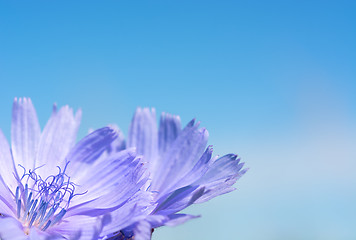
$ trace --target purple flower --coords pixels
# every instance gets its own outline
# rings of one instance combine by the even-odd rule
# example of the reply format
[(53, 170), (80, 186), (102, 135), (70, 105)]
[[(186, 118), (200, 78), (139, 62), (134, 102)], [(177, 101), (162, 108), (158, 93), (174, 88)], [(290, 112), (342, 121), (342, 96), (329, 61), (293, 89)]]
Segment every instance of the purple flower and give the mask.
[[(133, 118), (129, 131), (127, 147), (136, 147), (137, 153), (143, 155), (144, 161), (148, 162), (148, 166), (150, 173), (150, 178), (144, 188), (147, 192), (151, 192), (151, 200), (155, 207), (152, 211), (147, 212), (147, 217), (143, 220), (139, 221), (119, 233), (115, 239), (130, 239), (131, 235), (138, 239), (151, 239), (151, 229), (164, 225), (171, 226), (177, 225), (196, 217), (192, 215), (177, 213), (194, 203), (201, 203), (209, 200), (217, 196), (230, 192), (234, 190), (232, 186), (248, 169), (243, 169), (244, 163), (241, 163), (239, 158), (234, 154), (228, 154), (221, 157), (212, 157), (212, 146), (207, 147), (208, 135), (208, 131), (203, 128), (199, 128), (199, 123), (195, 123), (195, 120), (190, 121), (185, 128), (181, 129), (181, 122), (179, 116), (162, 113), (159, 126), (157, 127), (155, 110), (144, 109), (138, 108)], [(120, 146), (117, 150), (120, 150), (124, 146), (122, 139)]]
[(30, 99), (25, 99), (14, 100), (11, 131), (11, 148), (0, 130), (0, 239), (7, 240), (22, 240), (29, 239), (33, 240), (50, 239), (76, 239), (85, 240), (98, 239), (124, 228), (141, 219), (143, 212), (147, 211), (147, 192), (140, 190), (147, 180), (145, 169), (140, 159), (135, 156), (134, 150), (129, 149), (107, 155), (108, 150), (119, 134), (116, 130), (110, 127), (106, 127), (96, 130), (75, 144), (76, 134), (82, 116), (79, 110), (74, 116), (72, 109), (66, 106), (58, 110), (55, 105), (52, 114), (43, 131), (41, 132), (36, 113)]

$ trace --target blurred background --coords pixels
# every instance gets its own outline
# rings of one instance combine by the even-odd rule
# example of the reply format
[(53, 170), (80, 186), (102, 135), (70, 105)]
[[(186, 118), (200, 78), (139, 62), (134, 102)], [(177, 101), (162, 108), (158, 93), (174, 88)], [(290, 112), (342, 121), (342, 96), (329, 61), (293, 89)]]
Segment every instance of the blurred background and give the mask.
[(101, 127), (109, 123), (117, 123), (126, 135), (132, 116), (137, 106), (152, 106), (159, 112), (164, 111), (180, 115), (184, 124), (195, 117), (207, 128), (216, 154), (238, 153), (250, 170), (235, 186), (238, 190), (200, 205), (188, 208), (185, 212), (203, 216), (180, 226), (157, 229), (153, 235), (156, 240), (174, 239), (305, 240), (343, 240), (356, 239), (356, 52), (356, 1), (94, 1), (6, 1), (0, 0), (0, 127), (9, 139), (10, 134), (11, 106), (14, 97), (28, 96), (33, 99), (42, 127), (46, 124), (54, 101), (60, 106), (67, 104), (74, 108), (83, 110), (83, 118), (79, 136), (83, 137), (89, 128)]

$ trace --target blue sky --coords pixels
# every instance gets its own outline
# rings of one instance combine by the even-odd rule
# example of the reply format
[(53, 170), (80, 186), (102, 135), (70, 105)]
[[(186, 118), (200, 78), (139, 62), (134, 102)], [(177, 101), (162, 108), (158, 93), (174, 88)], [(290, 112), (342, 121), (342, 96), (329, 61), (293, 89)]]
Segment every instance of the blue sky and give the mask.
[(180, 114), (184, 123), (195, 117), (210, 131), (210, 141), (217, 154), (237, 152), (251, 169), (237, 185), (237, 191), (204, 204), (187, 209), (190, 213), (203, 214), (202, 218), (175, 228), (158, 229), (155, 233), (155, 239), (323, 239), (355, 239), (356, 233), (352, 230), (356, 222), (356, 195), (354, 171), (356, 164), (356, 67), (356, 3), (351, 1), (78, 1), (36, 1), (28, 2), (0, 0), (0, 112), (0, 127), (9, 138), (12, 100), (16, 96), (32, 97), (43, 128), (54, 102), (84, 110), (80, 137), (90, 128), (100, 127), (109, 123), (117, 123), (126, 135), (133, 112), (137, 106), (150, 106), (162, 111)]

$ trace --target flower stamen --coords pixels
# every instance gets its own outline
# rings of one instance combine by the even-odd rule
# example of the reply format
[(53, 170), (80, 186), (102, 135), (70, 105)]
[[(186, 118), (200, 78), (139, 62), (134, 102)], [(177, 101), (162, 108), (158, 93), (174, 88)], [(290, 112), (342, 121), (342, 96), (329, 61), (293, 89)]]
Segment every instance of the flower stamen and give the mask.
[(17, 209), (17, 218), (22, 221), (23, 225), (26, 229), (25, 232), (29, 232), (29, 230), (33, 225), (45, 232), (49, 227), (59, 223), (66, 213), (72, 198), (76, 195), (81, 195), (87, 193), (74, 194), (75, 190), (75, 184), (70, 181), (70, 177), (65, 172), (65, 171), (69, 162), (67, 162), (63, 171), (59, 166), (57, 166), (59, 171), (57, 175), (51, 175), (44, 179), (35, 172), (39, 167), (32, 170), (31, 169), (27, 172), (23, 166), (19, 165), (25, 171), (20, 179), (17, 179), (18, 185), (16, 189), (15, 198)]

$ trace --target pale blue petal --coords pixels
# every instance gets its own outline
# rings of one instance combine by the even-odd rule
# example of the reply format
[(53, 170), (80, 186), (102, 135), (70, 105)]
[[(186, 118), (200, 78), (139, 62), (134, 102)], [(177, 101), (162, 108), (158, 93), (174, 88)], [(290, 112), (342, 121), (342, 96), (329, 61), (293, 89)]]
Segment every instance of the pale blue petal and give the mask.
[(219, 196), (233, 191), (237, 189), (231, 186), (235, 183), (236, 183), (236, 179), (232, 180), (227, 180), (226, 182), (212, 183), (204, 185), (208, 190), (205, 193), (205, 194), (200, 197), (195, 203), (202, 203), (207, 201), (218, 196)]
[(37, 170), (38, 175), (50, 175), (58, 172), (56, 166), (63, 166), (66, 156), (75, 143), (76, 139), (77, 131), (80, 123), (81, 115), (80, 109), (74, 116), (73, 114), (73, 110), (67, 106), (63, 107), (57, 112), (56, 106), (54, 105), (52, 114), (46, 125), (40, 138), (38, 149), (36, 163), (36, 167), (45, 165)]
[(160, 197), (162, 198), (158, 200), (158, 206), (153, 212), (153, 214), (164, 215), (169, 215), (178, 212), (183, 209), (191, 205), (192, 204), (203, 195), (205, 191), (204, 187), (194, 186), (187, 186), (176, 190), (172, 193), (167, 196)]
[(187, 214), (172, 214), (167, 216), (168, 218), (168, 220), (163, 224), (166, 226), (176, 226), (184, 223), (189, 220), (197, 218), (201, 217), (200, 216), (196, 216)]
[(113, 129), (109, 127), (105, 127), (95, 131), (88, 135), (78, 142), (70, 152), (66, 158), (67, 161), (69, 162), (67, 174), (74, 179), (76, 174), (80, 174), (82, 170), (84, 170), (92, 165), (107, 148), (115, 139), (117, 136), (117, 132)]
[(27, 169), (33, 169), (35, 166), (35, 156), (39, 141), (41, 132), (40, 127), (35, 110), (32, 103), (30, 99), (25, 98), (16, 100), (16, 97), (13, 104), (13, 105), (11, 132), (12, 151), (13, 157), (17, 168), (17, 164), (20, 164)]
[(10, 190), (1, 177), (0, 178), (0, 214), (8, 216), (16, 217), (16, 208), (14, 199), (12, 194)]
[(135, 225), (134, 230), (133, 228), (134, 238), (136, 240), (150, 240), (151, 238), (152, 232), (152, 228), (149, 222), (145, 221), (141, 221), (136, 224)]
[(115, 129), (118, 134), (117, 138), (115, 139), (109, 147), (107, 151), (108, 153), (121, 151), (122, 150), (126, 149), (126, 143), (125, 138), (122, 132), (119, 128), (118, 126), (113, 124), (114, 125), (110, 125), (111, 128)]
[(219, 158), (210, 166), (208, 171), (200, 179), (196, 181), (193, 185), (197, 185), (204, 186), (207, 191), (202, 197), (197, 200), (197, 204), (198, 203), (204, 202), (212, 198), (232, 191), (236, 188), (231, 187), (248, 169), (242, 169), (245, 163), (241, 163), (239, 158), (234, 154), (228, 154)]
[(17, 172), (15, 168), (14, 163), (8, 142), (3, 134), (1, 130), (0, 131), (0, 162), (1, 160), (0, 175), (5, 183), (9, 187), (11, 191), (15, 191), (16, 188), (18, 183), (15, 176), (17, 176)]
[(150, 169), (153, 168), (156, 163), (156, 159), (158, 156), (158, 133), (156, 119), (156, 114), (154, 109), (151, 110), (147, 108), (142, 109), (138, 108), (135, 113), (134, 117), (133, 117), (129, 131), (128, 140), (128, 147), (135, 147), (138, 154), (144, 155), (146, 161), (151, 163)]
[(23, 231), (21, 223), (15, 219), (11, 217), (0, 217), (0, 239), (5, 240), (27, 240), (28, 238)]
[[(162, 226), (176, 226), (184, 223), (189, 220), (201, 217), (187, 214), (171, 214), (169, 215), (153, 215), (147, 216), (147, 217), (144, 221), (145, 221), (151, 224), (150, 225), (145, 227), (147, 227), (146, 231), (151, 231), (152, 228), (156, 228)], [(132, 229), (133, 232), (135, 232), (136, 224), (133, 224), (135, 225), (129, 227), (128, 229)]]
[(138, 221), (143, 220), (144, 216), (143, 214), (142, 216), (142, 208), (136, 205), (137, 204), (133, 201), (129, 201), (124, 206), (109, 214), (108, 213), (109, 220), (105, 226), (104, 225), (101, 234), (101, 236), (105, 236), (110, 235), (113, 233), (117, 232), (118, 230), (126, 228)]
[(36, 228), (31, 228), (30, 235), (29, 233), (28, 240), (50, 240), (63, 240), (63, 237), (57, 236), (53, 234), (50, 234), (46, 232), (44, 232)]
[(211, 164), (211, 160), (212, 162), (214, 160), (211, 158), (213, 150), (211, 146), (209, 146), (199, 160), (190, 171), (185, 174), (173, 187), (174, 189), (178, 189), (185, 186), (191, 185), (199, 179), (208, 171)]
[(242, 168), (244, 164), (245, 163), (241, 163), (239, 158), (234, 154), (228, 154), (219, 158), (213, 162), (204, 176), (197, 181), (196, 184), (202, 184), (208, 182), (213, 182), (221, 180), (225, 180), (231, 178), (233, 178)]
[(46, 231), (50, 234), (55, 236), (60, 235), (67, 239), (74, 240), (94, 240), (99, 239), (99, 235), (101, 231), (102, 227), (102, 223), (103, 219), (102, 218), (83, 216), (73, 216), (67, 218), (61, 222), (61, 224), (53, 226)]
[(95, 164), (89, 166), (77, 175), (76, 182), (78, 186), (76, 189), (77, 192), (82, 192), (87, 190), (88, 192), (72, 200), (69, 214), (84, 214), (83, 210), (86, 212), (91, 209), (112, 208), (121, 205), (137, 193), (146, 181), (147, 181), (146, 170), (145, 166), (140, 161), (140, 159), (136, 158), (133, 150), (129, 149), (117, 153), (110, 156), (106, 161), (99, 164)]
[(167, 113), (162, 113), (161, 115), (159, 129), (159, 148), (160, 154), (163, 154), (171, 145), (180, 133), (181, 131), (181, 121), (179, 116), (172, 115)]
[(150, 204), (150, 193), (143, 191), (138, 191), (136, 195), (131, 198), (126, 202), (124, 206), (110, 213), (110, 221), (103, 227), (102, 236), (109, 235), (115, 232), (119, 229), (123, 229), (137, 222), (142, 220), (153, 210), (154, 206)]
[[(108, 127), (112, 129), (116, 132), (117, 137), (109, 144), (106, 147), (103, 153), (97, 158), (93, 164), (98, 166), (101, 164), (105, 164), (105, 163), (110, 156), (111, 155), (126, 149), (126, 144), (124, 136), (121, 130), (115, 125), (109, 125)], [(94, 132), (95, 131), (91, 129), (88, 134), (90, 134)], [(89, 166), (89, 168), (85, 170), (90, 171), (92, 170), (88, 169), (91, 168), (91, 166)], [(84, 175), (86, 174), (78, 174), (80, 175)], [(79, 172), (83, 173), (83, 171)], [(81, 176), (76, 176), (79, 177)]]
[(152, 178), (152, 184), (150, 190), (156, 192), (161, 196), (174, 190), (174, 186), (193, 168), (203, 154), (207, 143), (208, 133), (206, 129), (198, 129), (198, 124), (194, 124), (192, 120), (183, 130), (176, 139), (162, 156), (158, 166), (157, 164), (155, 175)]

